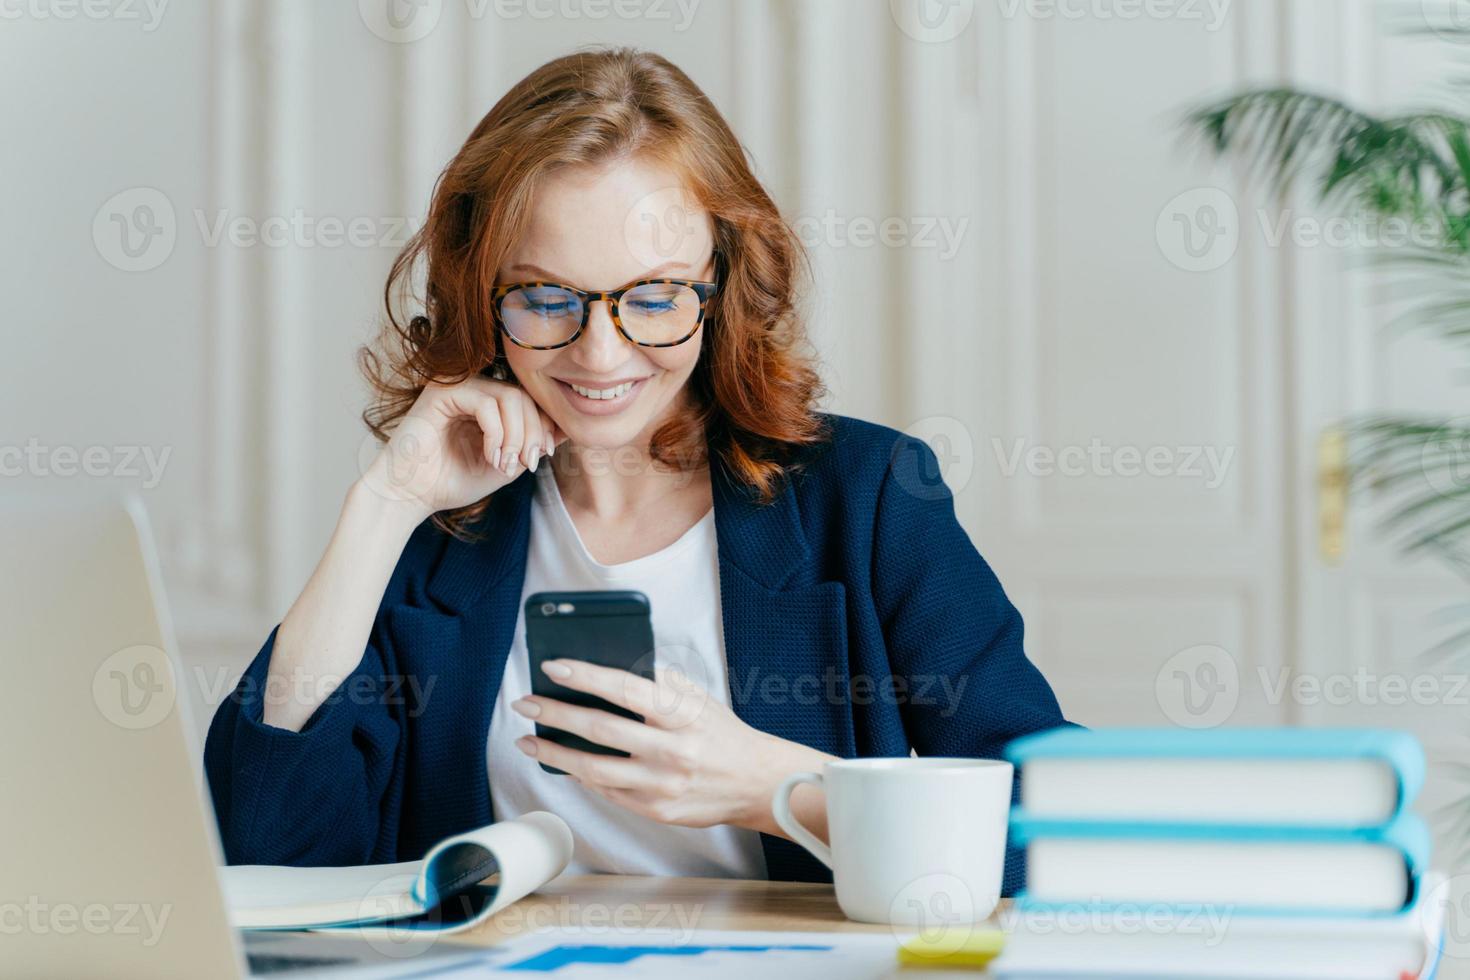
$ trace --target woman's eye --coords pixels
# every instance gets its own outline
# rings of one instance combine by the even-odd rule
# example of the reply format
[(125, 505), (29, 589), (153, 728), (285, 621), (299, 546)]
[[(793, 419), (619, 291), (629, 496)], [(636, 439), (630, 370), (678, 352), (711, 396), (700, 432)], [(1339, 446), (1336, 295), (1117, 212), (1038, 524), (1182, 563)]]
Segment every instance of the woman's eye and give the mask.
[(546, 316), (554, 316), (565, 315), (572, 304), (566, 301), (534, 302), (527, 303), (527, 309), (531, 312)]
[(638, 299), (631, 304), (637, 313), (654, 314), (676, 311), (678, 305), (676, 299), (670, 298), (666, 300)]

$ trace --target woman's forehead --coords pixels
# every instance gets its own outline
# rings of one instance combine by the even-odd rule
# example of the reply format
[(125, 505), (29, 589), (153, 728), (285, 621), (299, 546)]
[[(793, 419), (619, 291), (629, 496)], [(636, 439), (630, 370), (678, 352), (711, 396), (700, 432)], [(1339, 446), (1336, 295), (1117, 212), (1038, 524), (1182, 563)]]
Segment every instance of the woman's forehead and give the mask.
[(650, 275), (702, 275), (708, 266), (713, 245), (713, 226), (709, 215), (670, 169), (655, 163), (630, 159), (595, 170), (588, 168), (569, 169), (548, 175), (536, 190), (524, 234), (508, 256), (502, 271), (510, 273), (516, 265), (533, 265), (544, 271), (556, 271), (569, 284), (601, 289)]

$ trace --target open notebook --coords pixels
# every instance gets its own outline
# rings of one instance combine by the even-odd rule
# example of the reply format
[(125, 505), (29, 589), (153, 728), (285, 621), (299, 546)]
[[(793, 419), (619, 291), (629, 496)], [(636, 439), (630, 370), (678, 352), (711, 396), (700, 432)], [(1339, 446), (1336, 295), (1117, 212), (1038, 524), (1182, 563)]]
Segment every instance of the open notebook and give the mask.
[(390, 864), (340, 867), (230, 866), (221, 870), (232, 925), (245, 930), (313, 929), (318, 930), (360, 930), (373, 927), (439, 933), (454, 932), (476, 924), (559, 875), (572, 859), (573, 840), (566, 822), (551, 813), (537, 811), (440, 841), (422, 860)]

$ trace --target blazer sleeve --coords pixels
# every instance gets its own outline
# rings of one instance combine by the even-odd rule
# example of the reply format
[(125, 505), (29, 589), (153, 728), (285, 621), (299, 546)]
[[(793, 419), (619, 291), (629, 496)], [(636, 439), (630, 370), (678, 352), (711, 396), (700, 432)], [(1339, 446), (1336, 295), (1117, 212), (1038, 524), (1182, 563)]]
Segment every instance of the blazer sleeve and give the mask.
[(207, 736), (203, 761), (228, 864), (342, 865), (395, 861), (396, 802), (391, 798), (403, 781), (394, 777), (401, 733), (393, 698), (385, 697), (385, 678), (391, 675), (393, 651), (380, 611), (362, 660), (319, 706), (299, 732), (269, 726), (262, 721), (263, 696), (276, 635), (274, 629), (230, 695), (218, 707)]
[[(929, 690), (931, 696), (906, 698), (901, 707), (907, 738), (919, 756), (999, 758), (1008, 742), (1019, 736), (1067, 724), (1048, 682), (1023, 652), (1023, 620), (955, 517), (952, 494), (944, 483), (936, 457), (923, 441), (904, 436), (896, 443), (878, 496), (873, 561), (873, 591), (894, 676), (907, 682), (909, 691)], [(1007, 856), (1004, 892), (1009, 895), (1022, 886), (1024, 875), (1023, 853), (1011, 848)], [(1013, 800), (1017, 799), (1018, 781), (1013, 784)]]

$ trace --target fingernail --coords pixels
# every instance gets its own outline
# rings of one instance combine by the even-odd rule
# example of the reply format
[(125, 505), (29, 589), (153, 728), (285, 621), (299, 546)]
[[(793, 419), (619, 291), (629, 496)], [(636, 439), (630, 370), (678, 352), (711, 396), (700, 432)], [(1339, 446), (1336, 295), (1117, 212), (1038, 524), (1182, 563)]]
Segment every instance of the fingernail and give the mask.
[(525, 736), (517, 740), (516, 744), (519, 749), (529, 756), (536, 756), (537, 753), (535, 741), (529, 736)]
[(507, 450), (504, 460), (503, 470), (507, 476), (513, 476), (518, 462), (518, 458), (515, 451)]
[(493, 453), (492, 460), (492, 466), (496, 469), (501, 469), (501, 448), (496, 448)]
[(536, 471), (539, 462), (541, 447), (537, 446), (532, 446), (528, 451), (528, 467), (532, 472)]
[(570, 676), (572, 672), (569, 666), (559, 661), (548, 661), (542, 664), (543, 671), (550, 676), (558, 678), (566, 678)]
[(517, 700), (512, 703), (512, 708), (519, 714), (525, 717), (532, 718), (539, 716), (541, 709), (538, 704), (523, 698)]

